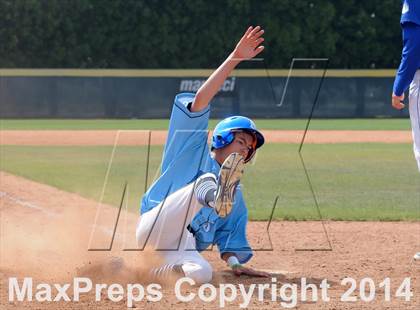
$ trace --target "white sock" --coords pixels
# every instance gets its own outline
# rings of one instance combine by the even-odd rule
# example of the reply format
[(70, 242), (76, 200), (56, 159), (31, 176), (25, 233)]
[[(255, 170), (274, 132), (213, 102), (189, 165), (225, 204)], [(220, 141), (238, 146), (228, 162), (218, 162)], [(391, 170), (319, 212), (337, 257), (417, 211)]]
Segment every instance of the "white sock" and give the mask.
[(149, 273), (150, 277), (154, 280), (166, 280), (170, 279), (171, 276), (178, 275), (183, 276), (184, 274), (182, 267), (182, 265), (171, 264), (167, 264), (160, 267), (151, 269)]
[(197, 179), (195, 184), (194, 191), (196, 197), (200, 204), (211, 207), (214, 207), (215, 194), (217, 189), (217, 184), (215, 176), (213, 174), (207, 173)]

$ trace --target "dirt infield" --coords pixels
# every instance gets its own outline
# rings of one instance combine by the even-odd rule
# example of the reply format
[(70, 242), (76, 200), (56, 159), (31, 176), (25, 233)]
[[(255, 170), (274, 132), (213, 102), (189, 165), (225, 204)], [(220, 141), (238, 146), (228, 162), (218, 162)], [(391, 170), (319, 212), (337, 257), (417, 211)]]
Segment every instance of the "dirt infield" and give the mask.
[[(54, 131), (43, 130), (37, 131), (4, 130), (0, 132), (0, 145), (112, 145), (116, 143), (119, 145), (147, 145), (150, 136), (150, 143), (153, 145), (161, 145), (165, 143), (167, 131), (157, 130), (152, 131), (142, 130), (124, 130), (119, 132), (114, 130), (100, 131), (89, 130), (79, 131), (70, 131), (66, 130)], [(342, 130), (338, 131), (328, 130), (309, 130), (305, 138), (305, 143), (355, 143), (362, 142), (367, 143), (371, 142), (390, 143), (412, 143), (411, 131), (350, 131)], [(264, 130), (263, 133), (267, 143), (301, 143), (304, 132), (296, 130)]]
[[(35, 281), (51, 283), (70, 283), (75, 276), (86, 275), (98, 281), (113, 283), (144, 282), (141, 271), (158, 261), (157, 257), (148, 252), (121, 251), (122, 249), (135, 247), (134, 232), (138, 215), (122, 212), (112, 252), (87, 251), (87, 247), (107, 247), (110, 241), (117, 209), (54, 188), (5, 173), (0, 171), (1, 187), (0, 195), (1, 205), (1, 258), (0, 271), (2, 280), (1, 299), (2, 309), (86, 309), (91, 308), (114, 309), (126, 309), (126, 300), (115, 302), (105, 298), (96, 303), (94, 293), (89, 293), (78, 302), (7, 302), (7, 279), (12, 276), (33, 277)], [(248, 226), (248, 235), (254, 249), (264, 249), (256, 252), (249, 266), (271, 271), (279, 284), (286, 283), (300, 283), (301, 277), (306, 277), (310, 283), (319, 284), (326, 278), (331, 285), (329, 292), (330, 302), (298, 302), (297, 309), (417, 309), (420, 304), (420, 263), (412, 260), (413, 253), (420, 248), (420, 222), (327, 222), (326, 227), (332, 247), (332, 251), (317, 251), (329, 248), (328, 240), (323, 231), (321, 222), (273, 222), (270, 227), (270, 236), (273, 243), (271, 252), (266, 222), (251, 222)], [(376, 298), (371, 302), (344, 303), (339, 298), (349, 286), (340, 286), (341, 280), (346, 277), (351, 277), (359, 281), (366, 277), (372, 278), (376, 285)], [(249, 288), (253, 284), (272, 283), (272, 279), (258, 279), (246, 277), (233, 277), (219, 257), (217, 250), (203, 253), (214, 267), (214, 279), (212, 283), (217, 287), (224, 283), (242, 284)], [(196, 299), (190, 303), (184, 303), (176, 299), (172, 287), (163, 290), (163, 299), (159, 302), (142, 301), (134, 303), (136, 308), (164, 309), (169, 308), (219, 308), (218, 300), (208, 303)], [(414, 295), (409, 303), (395, 297), (395, 291), (405, 277), (411, 277), (411, 289)], [(279, 300), (272, 302), (269, 295), (261, 303), (255, 294), (248, 308), (255, 309), (281, 309)], [(378, 288), (379, 283), (387, 277), (391, 278), (392, 300), (384, 302), (384, 288)], [(226, 308), (237, 308), (243, 299), (239, 298), (235, 302), (227, 303)], [(315, 249), (315, 251), (297, 251), (297, 249)], [(359, 289), (355, 289), (354, 295), (359, 294)], [(197, 288), (191, 288), (191, 292), (197, 292)], [(97, 215), (98, 207), (102, 211)]]

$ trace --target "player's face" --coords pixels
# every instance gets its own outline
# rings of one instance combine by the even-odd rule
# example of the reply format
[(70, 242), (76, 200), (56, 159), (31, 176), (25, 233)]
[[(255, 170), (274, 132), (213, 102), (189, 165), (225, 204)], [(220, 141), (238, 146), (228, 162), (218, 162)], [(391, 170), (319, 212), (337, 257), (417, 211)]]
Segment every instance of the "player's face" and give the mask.
[(235, 135), (233, 142), (223, 148), (218, 150), (220, 153), (220, 162), (218, 163), (223, 163), (224, 161), (230, 154), (235, 153), (239, 153), (245, 160), (248, 156), (249, 153), (253, 151), (254, 145), (255, 144), (254, 139), (255, 139), (252, 135), (245, 132), (236, 132)]

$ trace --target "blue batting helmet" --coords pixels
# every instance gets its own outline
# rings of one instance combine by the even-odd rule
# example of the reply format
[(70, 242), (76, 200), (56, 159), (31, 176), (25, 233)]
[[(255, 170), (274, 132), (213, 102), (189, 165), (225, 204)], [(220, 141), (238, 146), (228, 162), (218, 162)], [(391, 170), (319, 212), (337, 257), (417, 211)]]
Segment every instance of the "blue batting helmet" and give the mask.
[(256, 141), (255, 148), (245, 161), (249, 161), (253, 156), (256, 150), (264, 144), (264, 136), (257, 130), (256, 126), (252, 120), (246, 117), (242, 116), (233, 116), (224, 119), (217, 124), (213, 132), (212, 141), (212, 148), (217, 149), (224, 147), (230, 144), (234, 139), (234, 133), (239, 131), (243, 131), (249, 133), (255, 137)]

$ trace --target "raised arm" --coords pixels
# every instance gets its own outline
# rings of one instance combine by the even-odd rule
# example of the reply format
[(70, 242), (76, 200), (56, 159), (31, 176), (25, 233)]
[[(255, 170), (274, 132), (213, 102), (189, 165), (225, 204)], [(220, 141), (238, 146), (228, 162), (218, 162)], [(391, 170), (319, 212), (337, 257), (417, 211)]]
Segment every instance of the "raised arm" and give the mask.
[(254, 27), (250, 26), (239, 41), (233, 51), (221, 65), (217, 68), (200, 88), (197, 92), (195, 99), (191, 107), (191, 112), (197, 112), (206, 108), (212, 99), (217, 93), (225, 80), (233, 70), (241, 61), (251, 59), (263, 51), (264, 47), (260, 45), (264, 40), (262, 37), (264, 30), (259, 26)]

